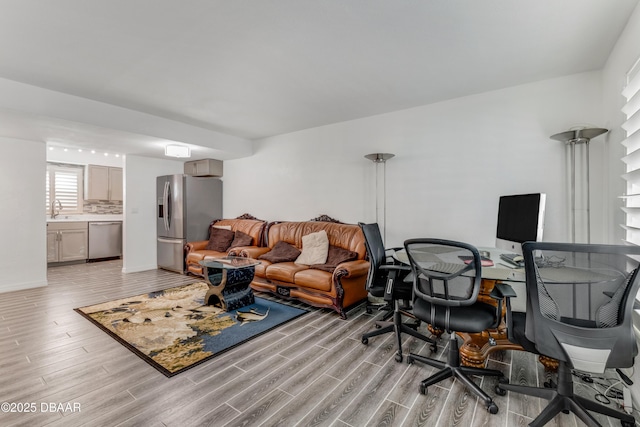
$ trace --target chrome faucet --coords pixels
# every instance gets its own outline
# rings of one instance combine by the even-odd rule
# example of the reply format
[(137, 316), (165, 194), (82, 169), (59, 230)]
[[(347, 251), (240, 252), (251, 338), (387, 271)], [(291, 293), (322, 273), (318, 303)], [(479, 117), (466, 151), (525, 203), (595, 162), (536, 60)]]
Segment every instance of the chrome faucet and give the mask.
[[(51, 219), (55, 219), (60, 213), (60, 212), (63, 208), (63, 207), (59, 199), (56, 199), (52, 202), (51, 207)], [(56, 210), (56, 206), (57, 204), (57, 208)]]

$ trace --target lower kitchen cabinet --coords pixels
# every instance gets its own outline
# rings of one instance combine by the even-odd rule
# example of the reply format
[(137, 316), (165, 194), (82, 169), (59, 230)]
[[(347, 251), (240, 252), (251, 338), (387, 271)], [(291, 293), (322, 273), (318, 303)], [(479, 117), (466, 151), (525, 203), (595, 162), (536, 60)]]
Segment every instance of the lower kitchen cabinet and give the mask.
[(88, 229), (87, 222), (47, 222), (47, 263), (86, 260), (88, 256)]

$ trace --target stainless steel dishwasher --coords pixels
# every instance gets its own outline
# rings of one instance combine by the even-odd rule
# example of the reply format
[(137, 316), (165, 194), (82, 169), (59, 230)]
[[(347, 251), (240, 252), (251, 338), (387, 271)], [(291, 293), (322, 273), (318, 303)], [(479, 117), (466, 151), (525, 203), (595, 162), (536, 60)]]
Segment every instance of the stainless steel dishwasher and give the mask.
[(122, 256), (122, 222), (117, 221), (115, 222), (88, 222), (89, 234), (89, 242), (88, 246), (89, 250), (89, 260), (104, 258), (118, 257)]

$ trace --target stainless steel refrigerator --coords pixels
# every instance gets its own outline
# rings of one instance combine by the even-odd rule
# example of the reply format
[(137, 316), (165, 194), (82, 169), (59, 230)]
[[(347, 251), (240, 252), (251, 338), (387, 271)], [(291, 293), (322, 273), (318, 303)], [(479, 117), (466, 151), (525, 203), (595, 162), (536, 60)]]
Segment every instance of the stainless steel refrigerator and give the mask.
[(184, 273), (185, 267), (184, 245), (190, 241), (206, 240), (208, 236), (208, 227), (212, 220), (222, 218), (222, 183), (220, 179), (209, 177), (197, 177), (179, 174), (175, 175), (161, 176), (157, 178), (157, 260), (158, 268)]

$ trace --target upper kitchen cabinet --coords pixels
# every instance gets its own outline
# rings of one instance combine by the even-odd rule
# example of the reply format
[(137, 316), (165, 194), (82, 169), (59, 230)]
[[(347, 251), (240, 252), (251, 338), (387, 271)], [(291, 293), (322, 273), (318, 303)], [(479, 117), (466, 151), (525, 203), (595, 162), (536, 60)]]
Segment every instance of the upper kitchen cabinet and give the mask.
[(98, 200), (123, 201), (123, 172), (122, 168), (94, 165), (87, 165), (85, 176), (85, 200)]
[(184, 173), (187, 175), (203, 177), (222, 177), (223, 173), (223, 162), (219, 160), (211, 159), (204, 159), (200, 160), (189, 161), (184, 163)]

